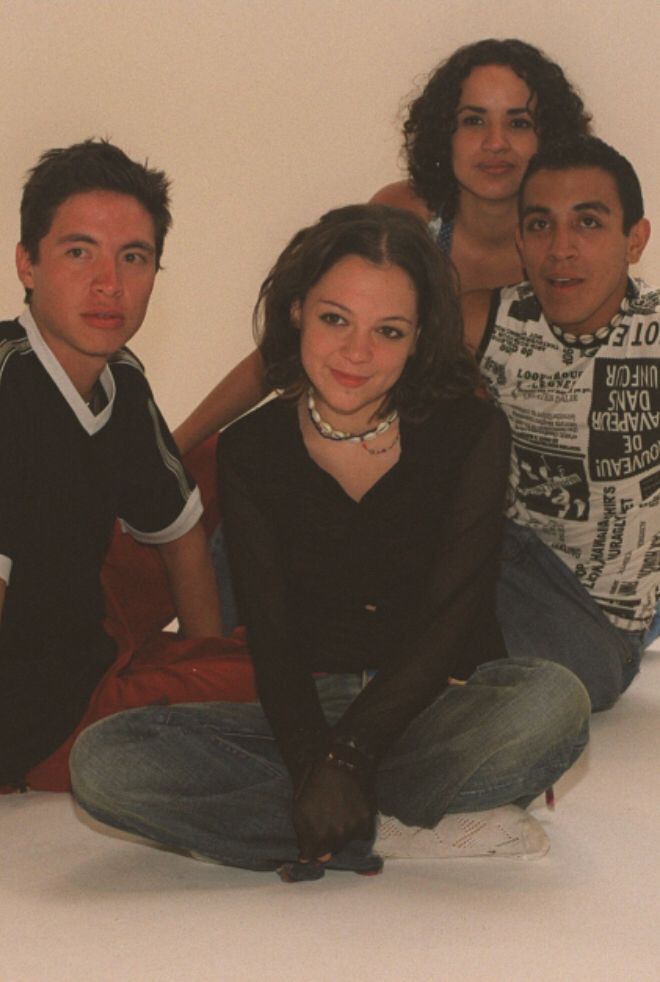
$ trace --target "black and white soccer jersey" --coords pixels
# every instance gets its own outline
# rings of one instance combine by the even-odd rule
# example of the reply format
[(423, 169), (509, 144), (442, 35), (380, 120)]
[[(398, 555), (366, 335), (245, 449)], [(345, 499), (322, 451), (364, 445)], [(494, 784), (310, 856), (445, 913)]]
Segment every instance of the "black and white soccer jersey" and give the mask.
[(42, 338), (28, 310), (17, 321), (0, 323), (0, 576), (7, 585), (0, 627), (0, 758), (7, 754), (10, 741), (24, 763), (34, 763), (56, 748), (75, 726), (93, 689), (115, 656), (114, 647), (103, 631), (104, 604), (99, 576), (117, 516), (139, 540), (156, 544), (176, 539), (193, 526), (203, 512), (198, 490), (184, 470), (171, 436), (154, 402), (140, 362), (125, 348), (112, 357), (100, 378), (106, 405), (94, 416)]

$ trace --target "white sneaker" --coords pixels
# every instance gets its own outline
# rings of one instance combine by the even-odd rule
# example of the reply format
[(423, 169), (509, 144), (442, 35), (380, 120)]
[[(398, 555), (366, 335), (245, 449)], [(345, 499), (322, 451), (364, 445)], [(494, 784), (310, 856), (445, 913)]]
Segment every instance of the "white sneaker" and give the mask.
[(435, 827), (428, 829), (405, 825), (394, 817), (380, 816), (374, 850), (384, 858), (395, 859), (427, 859), (473, 857), (506, 857), (536, 859), (546, 854), (550, 846), (549, 839), (538, 821), (517, 805), (507, 805), (486, 811), (446, 814)]

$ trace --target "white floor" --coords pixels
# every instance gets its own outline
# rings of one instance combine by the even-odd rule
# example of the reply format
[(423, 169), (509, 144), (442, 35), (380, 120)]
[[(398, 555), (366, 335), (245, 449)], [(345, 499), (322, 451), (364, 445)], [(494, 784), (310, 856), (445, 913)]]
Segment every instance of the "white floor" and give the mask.
[(648, 654), (641, 674), (615, 709), (594, 718), (589, 751), (557, 788), (557, 811), (534, 808), (553, 841), (550, 853), (540, 861), (474, 860), (388, 863), (384, 875), (372, 878), (332, 873), (317, 883), (285, 885), (275, 876), (216, 867), (128, 841), (96, 829), (78, 814), (67, 795), (32, 794), (0, 798), (0, 982), (271, 982), (357, 982), (393, 980), (404, 982), (505, 982), (558, 980), (648, 982), (660, 980), (660, 783), (657, 758), (660, 700), (660, 649)]

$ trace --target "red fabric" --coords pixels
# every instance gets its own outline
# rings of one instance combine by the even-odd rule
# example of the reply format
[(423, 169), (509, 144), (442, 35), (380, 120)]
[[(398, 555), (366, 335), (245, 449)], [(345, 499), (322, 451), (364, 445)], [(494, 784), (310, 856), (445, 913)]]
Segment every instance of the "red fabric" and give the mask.
[(224, 700), (242, 702), (256, 700), (253, 670), (242, 631), (239, 627), (232, 638), (222, 639), (180, 640), (170, 633), (162, 631), (138, 650), (123, 649), (92, 695), (85, 714), (74, 732), (52, 755), (32, 769), (26, 777), (27, 786), (35, 790), (70, 791), (68, 758), (75, 739), (80, 732), (99, 719), (125, 709), (160, 703), (202, 702)]
[[(242, 702), (256, 700), (254, 676), (242, 628), (237, 629), (232, 638), (183, 640), (162, 629), (174, 619), (175, 612), (163, 563), (157, 548), (138, 544), (117, 525), (109, 553), (102, 572), (102, 582), (106, 598), (106, 630), (117, 642), (117, 658), (93, 693), (85, 713), (76, 730), (52, 755), (29, 772), (25, 782), (35, 790), (70, 791), (68, 759), (74, 740), (81, 731), (99, 719), (121, 710), (157, 703), (200, 702), (224, 700)], [(204, 522), (208, 535), (216, 527), (218, 518), (215, 496), (215, 436), (185, 458), (185, 464), (199, 485), (205, 507)]]

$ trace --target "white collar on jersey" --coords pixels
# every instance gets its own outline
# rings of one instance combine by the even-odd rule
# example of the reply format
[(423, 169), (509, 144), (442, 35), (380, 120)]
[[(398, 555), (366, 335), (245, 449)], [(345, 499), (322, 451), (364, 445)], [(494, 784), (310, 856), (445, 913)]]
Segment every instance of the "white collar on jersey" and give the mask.
[(114, 379), (106, 364), (98, 380), (103, 388), (108, 404), (95, 416), (77, 390), (44, 339), (33, 317), (30, 308), (26, 307), (18, 319), (26, 331), (32, 349), (45, 370), (87, 433), (93, 435), (105, 426), (112, 414), (116, 389)]

